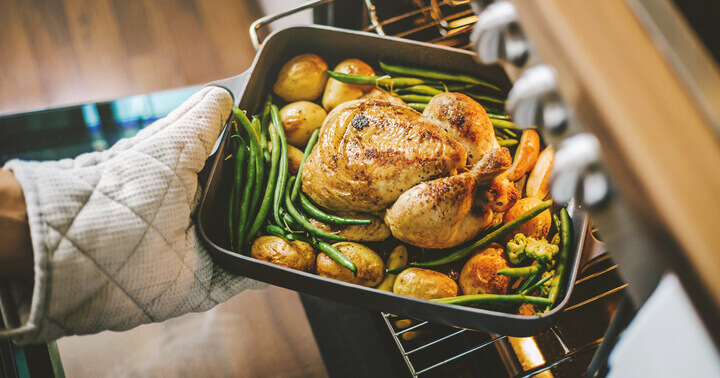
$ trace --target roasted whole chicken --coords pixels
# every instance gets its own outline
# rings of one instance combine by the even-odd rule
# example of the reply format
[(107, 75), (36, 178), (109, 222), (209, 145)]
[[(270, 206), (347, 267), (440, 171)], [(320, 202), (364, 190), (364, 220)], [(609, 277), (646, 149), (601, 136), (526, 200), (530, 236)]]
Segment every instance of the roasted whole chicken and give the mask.
[(441, 93), (432, 98), (422, 115), (406, 106), (375, 99), (354, 100), (343, 103), (329, 113), (323, 124), (318, 142), (306, 162), (302, 176), (302, 190), (317, 204), (331, 211), (371, 212), (382, 215), (393, 236), (400, 240), (424, 248), (447, 248), (466, 242), (491, 225), (496, 212), (504, 212), (517, 201), (519, 194), (510, 181), (501, 175), (513, 164), (509, 149), (499, 146), (491, 123), (483, 107), (467, 96), (457, 93)]

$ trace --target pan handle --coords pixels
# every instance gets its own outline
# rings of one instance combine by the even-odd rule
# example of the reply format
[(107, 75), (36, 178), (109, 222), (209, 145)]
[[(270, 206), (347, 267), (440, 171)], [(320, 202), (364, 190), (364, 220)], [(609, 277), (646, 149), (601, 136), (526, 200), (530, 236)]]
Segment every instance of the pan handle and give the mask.
[(242, 92), (249, 77), (249, 71), (245, 71), (245, 72), (233, 77), (222, 79), (206, 84), (205, 87), (210, 86), (215, 86), (220, 87), (225, 89), (230, 93), (233, 98), (233, 103), (236, 107), (239, 103)]
[(249, 31), (252, 43), (256, 50), (261, 46), (262, 42), (259, 38), (258, 33), (259, 29), (275, 21), (307, 9), (314, 8), (321, 5), (333, 2), (336, 0), (309, 0), (295, 7), (279, 13), (268, 15), (258, 19), (251, 24)]

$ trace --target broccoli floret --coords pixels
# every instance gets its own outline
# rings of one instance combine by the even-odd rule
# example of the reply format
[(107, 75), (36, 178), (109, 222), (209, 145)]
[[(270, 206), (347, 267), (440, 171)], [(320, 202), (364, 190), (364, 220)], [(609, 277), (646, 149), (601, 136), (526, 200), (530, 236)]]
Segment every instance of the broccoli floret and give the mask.
[(506, 252), (509, 262), (514, 265), (518, 265), (522, 263), (526, 256), (525, 249), (527, 241), (527, 237), (522, 233), (518, 233), (507, 243), (506, 248)]
[(526, 259), (531, 259), (546, 264), (551, 264), (559, 251), (558, 245), (550, 243), (544, 238), (538, 239), (532, 237), (528, 237), (521, 233), (517, 233), (506, 245), (506, 254), (511, 264), (515, 265), (519, 265)]
[[(547, 297), (549, 294), (553, 279), (549, 279), (543, 283), (540, 287), (541, 295)], [(542, 273), (541, 279), (545, 278), (545, 277), (554, 275), (554, 270), (550, 271), (547, 271)]]
[(558, 245), (553, 244), (549, 243), (545, 238), (537, 239), (529, 237), (527, 242), (525, 248), (526, 257), (531, 258), (539, 262), (548, 264), (552, 262), (552, 261), (559, 251)]

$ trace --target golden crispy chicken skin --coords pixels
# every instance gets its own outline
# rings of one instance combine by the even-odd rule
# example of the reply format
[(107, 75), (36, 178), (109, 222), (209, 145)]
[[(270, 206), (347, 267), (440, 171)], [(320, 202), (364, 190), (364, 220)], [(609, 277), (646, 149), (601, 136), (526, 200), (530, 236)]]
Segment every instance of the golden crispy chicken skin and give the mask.
[(495, 176), (509, 167), (512, 159), (507, 148), (497, 148), (487, 153), (470, 171), (453, 176), (441, 178), (418, 184), (401, 195), (398, 199), (386, 212), (385, 221), (394, 236), (400, 240), (424, 248), (438, 249), (451, 247), (470, 240), (481, 231), (489, 226), (492, 221), (492, 211), (476, 199), (477, 188), (489, 182)]
[(495, 136), (494, 128), (484, 108), (474, 100), (466, 95), (460, 93), (446, 92), (434, 96), (427, 105), (423, 112), (424, 116), (440, 126), (465, 147), (468, 153), (468, 165), (473, 165), (491, 150), (500, 147)]
[(343, 103), (329, 113), (322, 127), (319, 139), (304, 167), (302, 178), (302, 189), (311, 199), (324, 208), (335, 211), (355, 211), (370, 212), (387, 208), (404, 192), (419, 183), (453, 174), (465, 167), (467, 156), (465, 148), (437, 125), (410, 108), (379, 100), (356, 100)]

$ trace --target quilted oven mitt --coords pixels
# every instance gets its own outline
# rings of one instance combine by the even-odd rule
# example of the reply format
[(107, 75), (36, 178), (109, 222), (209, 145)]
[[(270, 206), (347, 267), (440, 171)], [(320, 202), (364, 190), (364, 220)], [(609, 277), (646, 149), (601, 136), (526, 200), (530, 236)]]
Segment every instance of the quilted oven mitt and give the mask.
[(207, 86), (165, 117), (144, 129), (132, 138), (120, 140), (111, 149), (53, 162), (9, 161), (4, 168), (13, 171), (25, 194), (34, 256), (34, 281), (31, 285), (11, 281), (2, 303), (15, 302), (14, 311), (2, 308), (6, 325), (15, 323), (15, 327), (0, 329), (0, 337), (11, 337), (20, 343), (47, 341), (67, 335), (89, 334), (105, 330), (123, 331), (148, 322), (158, 322), (190, 312), (204, 311), (247, 288), (260, 286), (256, 281), (233, 275), (214, 265), (196, 233), (192, 215), (200, 196), (197, 174), (202, 168), (232, 107), (232, 98), (225, 89)]

